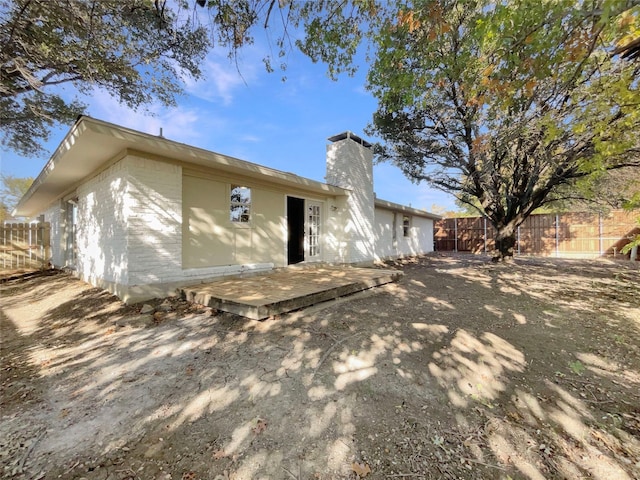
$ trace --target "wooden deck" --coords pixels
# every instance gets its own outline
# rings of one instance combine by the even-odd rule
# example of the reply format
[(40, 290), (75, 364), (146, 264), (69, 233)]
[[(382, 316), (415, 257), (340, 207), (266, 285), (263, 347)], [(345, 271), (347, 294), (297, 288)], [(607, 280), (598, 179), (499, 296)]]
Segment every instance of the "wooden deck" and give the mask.
[(366, 268), (321, 266), (305, 268), (294, 267), (282, 269), (265, 274), (227, 279), (188, 287), (181, 290), (183, 299), (254, 319), (262, 319), (337, 298), (398, 280), (404, 274), (394, 270)]

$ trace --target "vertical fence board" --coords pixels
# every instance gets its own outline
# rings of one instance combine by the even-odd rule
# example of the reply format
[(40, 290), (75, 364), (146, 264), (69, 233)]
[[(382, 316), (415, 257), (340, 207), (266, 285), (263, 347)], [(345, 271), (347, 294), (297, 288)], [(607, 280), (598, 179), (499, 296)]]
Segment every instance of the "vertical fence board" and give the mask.
[[(621, 256), (620, 251), (633, 235), (640, 233), (640, 227), (636, 222), (640, 211), (629, 211), (617, 210), (605, 215), (589, 213), (544, 214), (530, 215), (519, 228), (516, 252), (527, 255), (574, 257)], [(487, 222), (485, 234), (484, 221), (483, 217), (467, 217), (455, 219), (443, 219), (436, 222), (434, 235), (436, 251), (454, 251), (457, 242), (458, 251), (479, 253), (492, 251), (495, 247), (495, 229)], [(457, 237), (454, 225), (457, 224)]]
[(49, 263), (51, 254), (50, 241), (50, 223), (6, 223), (0, 226), (0, 267), (4, 270), (33, 269), (45, 268)]

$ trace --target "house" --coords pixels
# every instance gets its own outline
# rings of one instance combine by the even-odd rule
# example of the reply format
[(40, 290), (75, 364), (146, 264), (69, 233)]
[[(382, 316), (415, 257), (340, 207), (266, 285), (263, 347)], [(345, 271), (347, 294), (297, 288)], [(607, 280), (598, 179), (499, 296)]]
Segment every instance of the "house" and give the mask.
[(297, 263), (368, 264), (378, 260), (433, 251), (433, 222), (440, 217), (424, 211), (377, 199), (374, 194), (371, 144), (348, 131), (328, 139), (326, 184), (84, 116), (76, 122), (16, 208), (14, 214), (51, 222), (52, 265), (72, 269), (83, 280), (112, 292), (128, 302), (172, 294), (176, 287), (230, 275), (265, 271)]

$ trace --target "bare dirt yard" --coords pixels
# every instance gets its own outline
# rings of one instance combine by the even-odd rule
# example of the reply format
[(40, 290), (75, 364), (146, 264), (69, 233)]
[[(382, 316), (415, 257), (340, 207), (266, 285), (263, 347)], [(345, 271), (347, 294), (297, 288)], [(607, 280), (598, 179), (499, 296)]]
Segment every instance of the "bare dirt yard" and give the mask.
[(499, 479), (590, 478), (611, 480), (640, 479), (640, 268), (627, 262), (519, 258), (513, 265), (492, 265), (485, 257), (433, 255), (388, 265), (406, 273), (401, 282), (258, 323), (176, 300), (149, 302), (161, 310), (154, 314), (140, 314), (141, 305), (124, 306), (115, 297), (56, 271), (6, 281), (0, 285), (2, 308), (0, 477), (22, 479), (322, 479)]

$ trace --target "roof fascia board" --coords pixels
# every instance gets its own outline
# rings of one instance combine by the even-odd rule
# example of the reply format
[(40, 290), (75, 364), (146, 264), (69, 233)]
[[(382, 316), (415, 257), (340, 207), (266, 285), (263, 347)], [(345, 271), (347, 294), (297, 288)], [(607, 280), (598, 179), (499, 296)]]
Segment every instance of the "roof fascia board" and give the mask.
[(441, 216), (428, 212), (424, 210), (417, 209), (399, 204), (380, 199), (375, 199), (375, 207), (376, 207), (393, 211), (397, 211), (435, 220), (438, 220), (442, 218)]
[(20, 209), (32, 196), (37, 189), (46, 179), (54, 169), (59, 160), (65, 153), (69, 151), (74, 143), (73, 138), (78, 138), (88, 128), (87, 124), (83, 120), (87, 117), (79, 117), (65, 136), (39, 174), (13, 210), (12, 214), (17, 213)]
[[(93, 123), (96, 128), (91, 129), (99, 133), (109, 133), (124, 140), (130, 140), (135, 146), (137, 140), (142, 140), (146, 144), (158, 142), (172, 153), (160, 155), (133, 147), (129, 147), (130, 150), (175, 160), (180, 162), (207, 167), (241, 171), (252, 178), (269, 178), (285, 183), (289, 183), (334, 195), (348, 195), (347, 190), (293, 174), (268, 167), (251, 162), (186, 144), (119, 126), (89, 117), (84, 117), (88, 121)], [(212, 165), (200, 163), (202, 160), (213, 163)]]
[[(249, 179), (254, 183), (266, 186), (273, 184), (283, 187), (287, 187), (333, 196), (348, 196), (349, 190), (280, 171), (269, 169), (278, 175), (265, 174), (264, 172), (244, 168), (242, 164), (238, 166), (234, 165), (230, 168), (216, 163), (197, 163), (181, 160), (131, 148), (126, 151), (130, 155), (182, 166), (185, 172), (195, 175), (199, 174), (213, 176), (218, 173), (227, 178), (236, 177), (243, 179)], [(250, 163), (212, 152), (203, 151), (218, 156), (225, 157), (238, 162)]]

